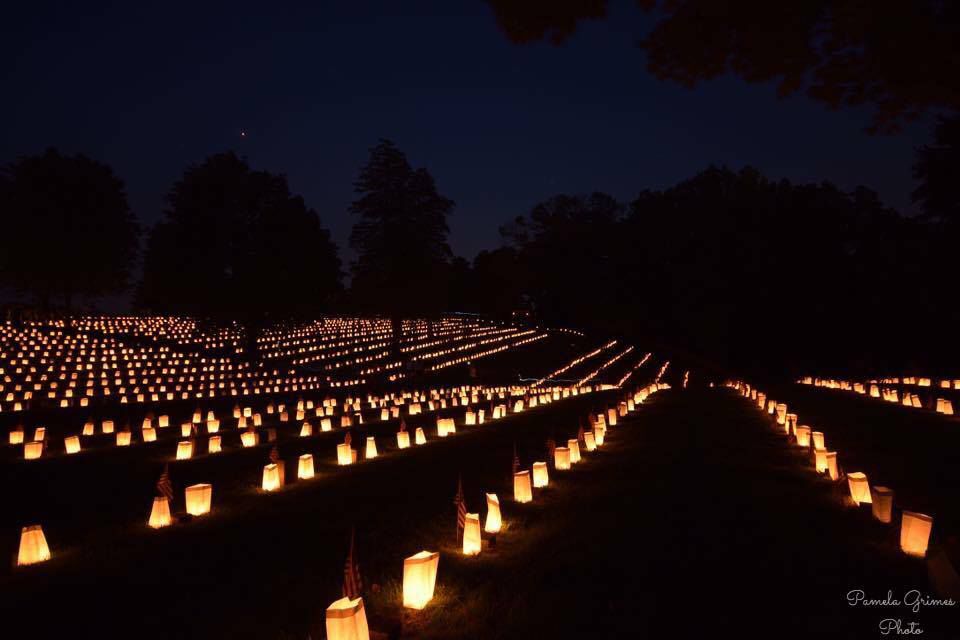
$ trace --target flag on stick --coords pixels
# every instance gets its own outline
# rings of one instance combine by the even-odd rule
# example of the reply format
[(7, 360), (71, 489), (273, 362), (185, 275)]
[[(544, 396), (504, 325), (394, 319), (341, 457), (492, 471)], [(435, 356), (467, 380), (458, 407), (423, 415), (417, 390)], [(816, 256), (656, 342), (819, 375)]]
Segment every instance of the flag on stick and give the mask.
[(362, 581), (359, 571), (359, 567), (355, 557), (354, 530), (352, 527), (349, 553), (346, 560), (344, 571), (343, 596), (352, 599), (359, 597), (363, 588)]
[(457, 507), (457, 539), (459, 543), (461, 532), (465, 526), (465, 521), (467, 510), (465, 503), (462, 487), (462, 478), (458, 475), (458, 484), (457, 493), (454, 500), (454, 503)]
[(167, 498), (168, 503), (172, 503), (174, 495), (173, 488), (168, 471), (168, 464), (166, 464), (161, 475), (156, 484), (156, 488), (159, 495)]
[(269, 454), (269, 459), (272, 464), (277, 464), (280, 459), (279, 453), (276, 444), (271, 450)]
[(512, 470), (512, 474), (518, 473), (520, 468), (520, 462), (517, 453), (516, 445), (514, 441), (513, 449)]

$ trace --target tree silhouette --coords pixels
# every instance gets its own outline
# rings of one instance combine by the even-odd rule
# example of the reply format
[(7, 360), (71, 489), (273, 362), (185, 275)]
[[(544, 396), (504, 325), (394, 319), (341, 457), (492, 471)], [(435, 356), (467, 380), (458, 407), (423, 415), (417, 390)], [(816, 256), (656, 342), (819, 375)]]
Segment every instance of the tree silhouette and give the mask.
[(458, 256), (452, 258), (448, 270), (446, 302), (449, 310), (468, 311), (477, 311), (478, 307), (477, 300), (472, 296), (473, 282), (473, 273), (470, 263), (464, 258)]
[(555, 45), (563, 44), (576, 30), (579, 21), (606, 18), (606, 0), (485, 0), (492, 6), (498, 25), (512, 42), (519, 44), (524, 44), (546, 38)]
[[(709, 169), (664, 191), (643, 191), (630, 205), (628, 214), (579, 247), (588, 274), (603, 259), (607, 266), (584, 279), (599, 284), (590, 297), (563, 272), (562, 247), (577, 246), (565, 239), (565, 219), (546, 217), (547, 231), (530, 218), (506, 227), (504, 237), (532, 277), (525, 286), (547, 320), (589, 322), (589, 326), (635, 335), (652, 346), (660, 344), (742, 371), (762, 369), (764, 361), (784, 363), (773, 373), (787, 377), (809, 371), (886, 373), (909, 370), (921, 353), (922, 365), (949, 374), (960, 349), (952, 334), (960, 320), (960, 301), (950, 295), (955, 247), (960, 237), (960, 199), (955, 185), (960, 174), (960, 73), (960, 4), (936, 1), (787, 0), (773, 3), (757, 0), (636, 0), (636, 5), (653, 15), (653, 27), (638, 44), (647, 52), (647, 68), (655, 77), (691, 87), (730, 72), (749, 82), (772, 82), (780, 96), (801, 92), (833, 108), (866, 106), (874, 110), (870, 132), (890, 133), (921, 114), (944, 114), (932, 144), (919, 150), (914, 173), (921, 183), (913, 197), (924, 209), (923, 219), (906, 218), (883, 206), (875, 193), (861, 187), (848, 194), (827, 183), (802, 185), (769, 181), (754, 170)], [(518, 44), (547, 40), (557, 46), (565, 43), (582, 23), (606, 18), (607, 1), (487, 0), (508, 40)], [(614, 284), (601, 276), (602, 271), (615, 274)], [(485, 281), (475, 267), (475, 280)]]
[(914, 167), (914, 177), (920, 181), (920, 186), (913, 192), (913, 200), (921, 205), (925, 216), (931, 219), (951, 222), (960, 226), (960, 116), (950, 119), (942, 119), (934, 130), (934, 145), (925, 146), (917, 151), (917, 161)]
[(96, 297), (105, 294), (121, 292), (126, 288), (138, 249), (139, 226), (128, 205), (123, 183), (108, 166), (82, 155), (66, 156), (52, 148), (42, 154), (21, 158), (5, 168), (0, 193), (0, 279), (18, 291), (33, 295), (45, 310), (57, 299), (69, 310), (77, 296)]
[(516, 249), (510, 246), (506, 246), (490, 251), (482, 251), (475, 257), (471, 273), (472, 299), (476, 305), (477, 310), (509, 320), (511, 312), (521, 307), (530, 288), (530, 276)]
[(274, 318), (308, 316), (324, 309), (340, 287), (340, 261), (328, 231), (322, 228), (316, 212), (306, 207), (302, 198), (291, 193), (285, 176), (252, 170), (245, 160), (230, 152), (210, 156), (201, 164), (189, 167), (168, 194), (164, 219), (153, 228), (147, 246), (143, 278), (138, 294), (138, 304), (153, 310), (241, 320), (254, 326), (270, 313)]
[(447, 240), (447, 218), (456, 204), (439, 194), (432, 177), (425, 168), (413, 169), (404, 154), (390, 140), (381, 140), (378, 145), (370, 150), (370, 156), (353, 187), (358, 197), (350, 206), (350, 212), (358, 217), (350, 236), (350, 244), (358, 255), (352, 266), (352, 290), (356, 303), (363, 309), (394, 315), (429, 314), (441, 310), (446, 301), (451, 253)]
[(486, 295), (502, 286), (498, 274), (508, 272), (515, 260), (521, 288), (517, 296), (529, 295), (545, 324), (573, 324), (593, 330), (634, 337), (637, 343), (693, 358), (724, 371), (790, 377), (813, 371), (875, 374), (909, 366), (919, 352), (946, 369), (958, 355), (951, 329), (960, 319), (957, 302), (942, 293), (949, 284), (951, 248), (932, 225), (902, 216), (883, 206), (874, 192), (861, 187), (848, 194), (828, 183), (802, 184), (769, 180), (751, 167), (738, 171), (712, 167), (663, 191), (643, 191), (626, 209), (607, 195), (554, 196), (501, 230), (508, 246), (496, 252), (506, 268), (491, 269), (491, 254), (478, 256), (473, 270), (477, 293)]
[[(734, 0), (726, 2), (711, 0), (636, 0), (636, 4), (647, 12), (657, 8), (657, 22), (640, 44), (648, 55), (647, 68), (655, 77), (691, 86), (731, 71), (749, 82), (776, 82), (779, 96), (801, 91), (832, 107), (868, 105), (875, 109), (871, 131), (892, 132), (921, 113), (942, 108), (960, 109), (960, 74), (955, 73), (960, 55), (960, 8), (957, 3), (936, 1), (862, 0)], [(548, 38), (555, 44), (562, 44), (574, 33), (577, 23), (606, 16), (606, 0), (552, 2), (548, 0), (489, 0), (499, 25), (513, 43), (526, 43)]]
[(595, 304), (610, 304), (617, 277), (611, 270), (612, 243), (616, 241), (615, 225), (625, 208), (611, 196), (601, 193), (594, 193), (588, 196), (559, 195), (535, 206), (526, 218), (522, 217), (500, 230), (509, 245), (522, 251), (528, 290), (539, 312), (560, 322), (578, 324), (595, 319)]

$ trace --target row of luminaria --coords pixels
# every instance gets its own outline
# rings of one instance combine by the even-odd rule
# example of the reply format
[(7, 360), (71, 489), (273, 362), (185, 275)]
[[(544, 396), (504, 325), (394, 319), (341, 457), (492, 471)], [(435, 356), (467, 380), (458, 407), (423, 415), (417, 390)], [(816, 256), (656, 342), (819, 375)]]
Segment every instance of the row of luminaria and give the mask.
[[(799, 424), (797, 415), (788, 411), (786, 404), (777, 402), (748, 384), (738, 381), (728, 384), (755, 404), (758, 409), (772, 416), (775, 424), (795, 445), (808, 451), (816, 472), (827, 476), (834, 482), (847, 480), (850, 501), (857, 506), (869, 504), (874, 518), (889, 525), (893, 520), (893, 492), (890, 488), (870, 485), (866, 474), (862, 472), (843, 473), (837, 461), (837, 452), (826, 450), (824, 433)], [(902, 509), (900, 520), (900, 548), (908, 555), (922, 557), (926, 555), (934, 519), (928, 515)]]
[[(665, 384), (653, 384), (628, 394), (616, 406), (596, 415), (591, 415), (591, 430), (583, 432), (583, 440), (579, 437), (568, 440), (568, 446), (554, 448), (554, 470), (567, 471), (581, 459), (580, 444), (591, 452), (602, 446), (609, 428), (616, 425), (617, 419), (632, 411), (656, 391), (669, 387)], [(440, 552), (423, 550), (403, 560), (402, 595), (403, 608), (423, 610), (433, 598), (438, 576)], [(369, 640), (370, 636), (363, 596), (351, 597), (347, 595), (331, 603), (326, 610), (325, 619), (327, 638), (331, 640)], [(514, 501), (521, 504), (533, 501), (533, 489), (547, 487), (550, 481), (547, 462), (533, 462), (531, 469), (514, 471)], [(461, 554), (468, 556), (480, 556), (483, 545), (479, 513), (464, 513)], [(487, 509), (483, 532), (494, 536), (499, 532), (504, 521), (500, 501), (496, 493), (485, 493)]]

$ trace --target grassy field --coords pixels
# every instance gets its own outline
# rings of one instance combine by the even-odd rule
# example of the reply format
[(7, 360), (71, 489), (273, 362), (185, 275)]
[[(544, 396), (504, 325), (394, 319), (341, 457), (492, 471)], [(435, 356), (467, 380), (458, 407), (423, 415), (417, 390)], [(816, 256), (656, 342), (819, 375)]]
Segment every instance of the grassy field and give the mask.
[[(935, 520), (932, 542), (955, 544), (960, 528), (960, 417), (947, 417), (928, 410), (909, 408), (852, 393), (799, 385), (770, 387), (771, 396), (787, 403), (790, 411), (798, 413), (800, 424), (808, 424), (825, 433), (828, 449), (839, 451), (840, 464), (848, 471), (866, 472), (871, 484), (892, 487), (896, 506), (933, 515)], [(936, 395), (950, 397), (953, 393), (936, 390)]]
[[(568, 472), (551, 471), (551, 485), (527, 505), (513, 504), (509, 473), (514, 442), (524, 467), (545, 458), (546, 439), (564, 440), (575, 435), (579, 417), (616, 397), (613, 392), (582, 396), (485, 425), (398, 455), (392, 454), (349, 468), (333, 467), (333, 440), (301, 443), (314, 450), (319, 476), (268, 495), (255, 488), (268, 450), (259, 448), (189, 466), (189, 472), (171, 471), (177, 490), (197, 480), (214, 481), (214, 510), (209, 516), (155, 532), (144, 526), (156, 469), (145, 463), (139, 481), (104, 461), (102, 483), (114, 490), (118, 507), (110, 509), (110, 490), (91, 492), (81, 474), (71, 485), (69, 469), (51, 483), (73, 506), (48, 533), (55, 557), (48, 563), (0, 575), (4, 608), (30, 623), (36, 637), (259, 638), (322, 638), (324, 608), (340, 595), (343, 564), (353, 526), (371, 626), (392, 636), (437, 638), (608, 637), (711, 637), (720, 633), (744, 637), (876, 637), (882, 617), (921, 621), (927, 638), (956, 637), (946, 613), (873, 610), (847, 606), (846, 593), (857, 588), (877, 597), (914, 587), (929, 593), (924, 562), (901, 555), (891, 530), (842, 502), (843, 491), (813, 474), (803, 456), (787, 447), (762, 414), (727, 390), (662, 391), (612, 431), (605, 447)], [(458, 475), (462, 476), (468, 507), (484, 515), (483, 492), (500, 494), (506, 525), (495, 546), (472, 559), (456, 553), (454, 496)], [(398, 606), (402, 559), (422, 549), (442, 551), (436, 599), (423, 612), (405, 612)], [(298, 450), (281, 445), (289, 469)], [(397, 426), (386, 423), (384, 445)]]
[[(0, 543), (6, 549), (16, 549), (19, 530), (24, 523), (40, 522), (53, 539), (78, 541), (81, 546), (100, 538), (114, 527), (141, 524), (149, 510), (155, 483), (164, 465), (169, 463), (172, 477), (180, 488), (198, 482), (213, 482), (219, 503), (243, 501), (259, 485), (260, 473), (273, 445), (267, 442), (266, 428), (276, 428), (278, 451), (293, 471), (299, 454), (312, 453), (318, 468), (334, 468), (336, 444), (344, 440), (341, 430), (321, 434), (318, 419), (312, 418), (314, 436), (301, 438), (299, 421), (279, 422), (277, 414), (264, 415), (264, 428), (260, 428), (261, 445), (243, 449), (231, 413), (233, 405), (254, 406), (262, 412), (268, 398), (250, 397), (190, 402), (178, 400), (153, 411), (169, 415), (171, 427), (157, 430), (158, 442), (142, 444), (139, 427), (148, 406), (128, 405), (121, 407), (51, 411), (43, 416), (4, 415), (8, 428), (22, 423), (30, 439), (34, 426), (45, 425), (50, 448), (40, 460), (23, 461), (22, 446), (0, 446), (0, 482), (11, 489), (0, 511)], [(477, 377), (489, 382), (514, 380), (517, 367), (542, 375), (581, 352), (578, 341), (561, 336), (521, 349), (521, 356), (510, 353), (484, 361)], [(206, 435), (199, 436), (192, 460), (174, 461), (181, 422), (188, 422), (195, 409), (214, 410), (221, 421), (222, 454), (206, 455)], [(381, 452), (395, 450), (399, 420), (380, 422), (378, 410), (364, 410), (366, 423), (352, 433), (358, 443), (367, 435), (376, 436)], [(98, 435), (83, 438), (84, 451), (69, 457), (63, 453), (62, 436), (79, 433), (86, 419), (94, 419)], [(133, 433), (134, 445), (122, 449), (115, 446), (115, 434), (100, 434), (100, 418), (113, 418), (117, 432), (128, 426)], [(427, 375), (416, 388), (467, 383), (463, 370)], [(411, 430), (420, 425), (433, 433), (435, 414), (406, 420)], [(270, 397), (270, 401), (294, 406), (301, 393)], [(463, 419), (463, 409), (450, 408), (436, 414)], [(595, 363), (587, 361), (572, 370), (582, 373)], [(319, 400), (324, 394), (306, 392), (305, 396)], [(620, 369), (612, 366), (610, 375), (619, 375)], [(0, 576), (11, 569), (0, 566)], [(371, 389), (354, 390), (362, 395)]]

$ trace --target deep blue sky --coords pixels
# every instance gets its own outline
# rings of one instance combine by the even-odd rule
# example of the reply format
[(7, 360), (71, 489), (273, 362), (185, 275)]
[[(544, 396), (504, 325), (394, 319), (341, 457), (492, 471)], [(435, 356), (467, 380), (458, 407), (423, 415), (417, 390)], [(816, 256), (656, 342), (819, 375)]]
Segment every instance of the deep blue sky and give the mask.
[(345, 254), (353, 180), (369, 149), (381, 136), (395, 140), (415, 165), (430, 169), (442, 193), (458, 202), (451, 224), (453, 251), (466, 257), (499, 244), (497, 226), (554, 193), (601, 190), (628, 201), (642, 189), (666, 187), (713, 163), (738, 168), (749, 163), (773, 178), (807, 181), (829, 180), (848, 190), (861, 183), (878, 191), (886, 203), (908, 212), (913, 148), (929, 140), (929, 123), (920, 123), (892, 138), (864, 134), (869, 113), (857, 110), (834, 112), (805, 98), (777, 99), (771, 85), (748, 85), (731, 76), (691, 90), (654, 80), (645, 70), (645, 54), (634, 45), (651, 24), (630, 2), (614, 2), (609, 20), (584, 25), (565, 47), (511, 45), (497, 28), (491, 11), (479, 0), (433, 2), (314, 2), (296, 9), (277, 2), (178, 5), (174, 3), (24, 3), (3, 18), (0, 163), (53, 146), (108, 162), (126, 182), (132, 207), (147, 225), (160, 218), (164, 194), (186, 165), (229, 148), (246, 155), (254, 167), (288, 174), (291, 188), (316, 210)]

